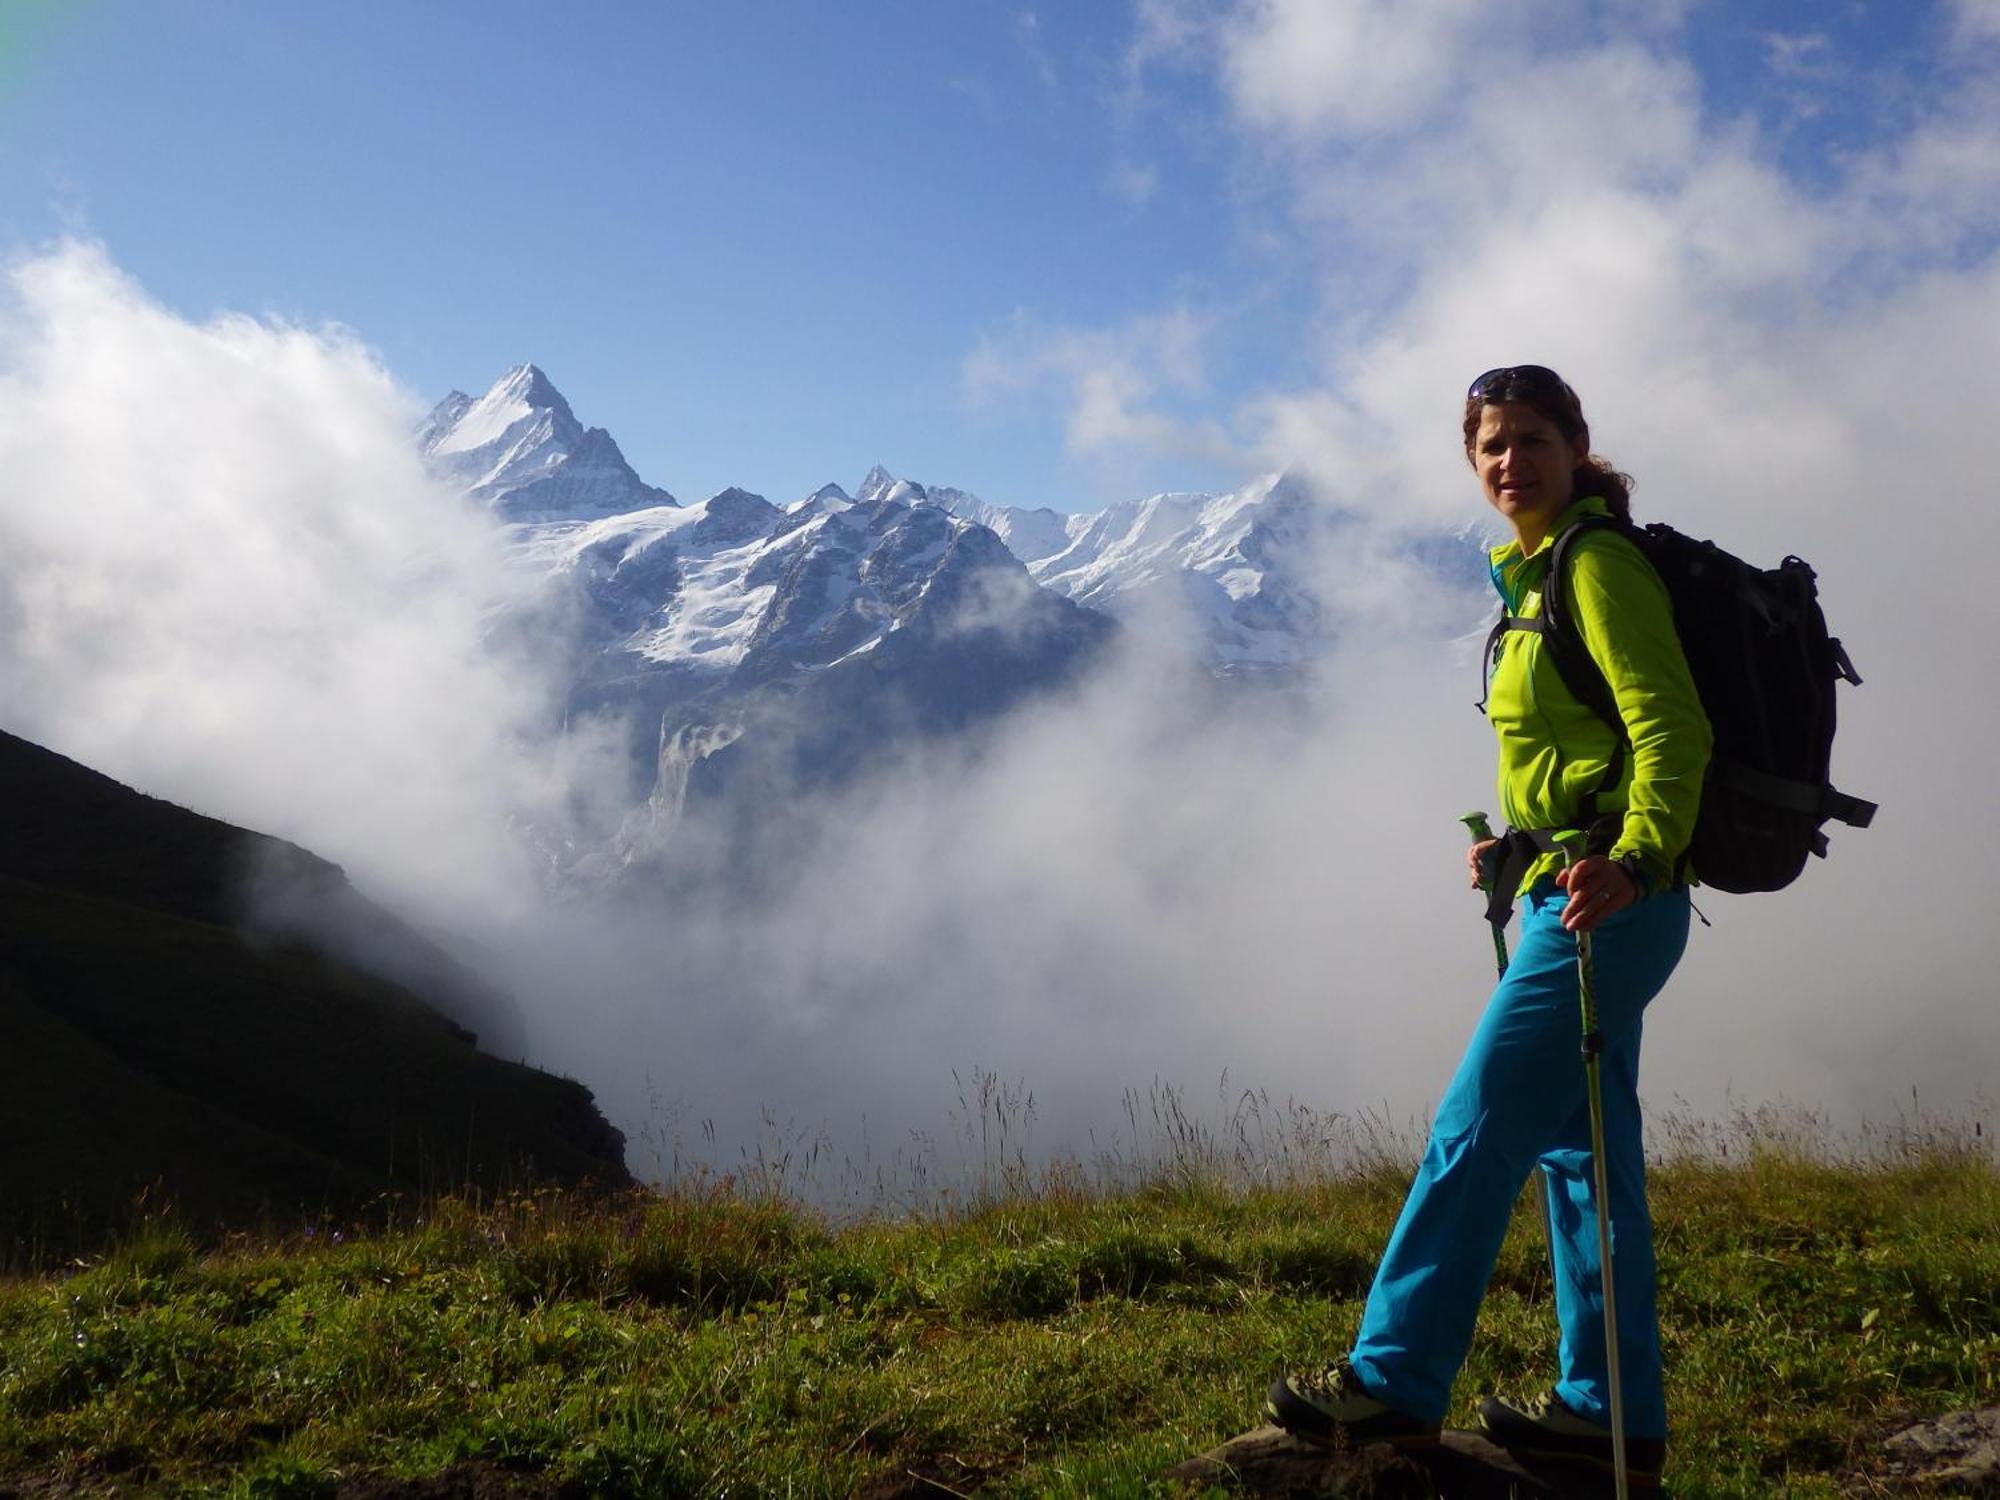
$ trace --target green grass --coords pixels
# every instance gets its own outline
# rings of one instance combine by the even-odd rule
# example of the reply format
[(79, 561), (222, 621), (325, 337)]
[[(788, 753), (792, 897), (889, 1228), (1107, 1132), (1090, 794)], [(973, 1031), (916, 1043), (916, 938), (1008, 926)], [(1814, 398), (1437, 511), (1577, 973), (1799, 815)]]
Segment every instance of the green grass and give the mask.
[[(353, 1239), (232, 1240), (206, 1250), (159, 1224), (86, 1267), (0, 1283), (0, 1482), (30, 1480), (114, 1493), (315, 1496), (355, 1473), (422, 1476), (469, 1459), (598, 1494), (846, 1495), (914, 1472), (981, 1495), (1171, 1495), (1157, 1472), (1250, 1424), (1274, 1373), (1342, 1350), (1404, 1184), (1381, 1163), (1334, 1180), (1260, 1191), (1181, 1180), (1126, 1192), (1083, 1191), (1056, 1181), (988, 1207), (834, 1227), (806, 1212), (720, 1187), (593, 1201), (540, 1192), (478, 1207), (447, 1200), (400, 1229)], [(1869, 1466), (1881, 1436), (1909, 1418), (2000, 1400), (2000, 1178), (1982, 1150), (1935, 1143), (1887, 1159), (1830, 1161), (1772, 1146), (1658, 1168), (1653, 1183), (1675, 1443), (1669, 1485), (1680, 1496), (1833, 1495)], [(1554, 1335), (1538, 1224), (1524, 1206), (1508, 1237), (1458, 1394), (1461, 1421), (1482, 1388), (1530, 1389), (1548, 1382)]]

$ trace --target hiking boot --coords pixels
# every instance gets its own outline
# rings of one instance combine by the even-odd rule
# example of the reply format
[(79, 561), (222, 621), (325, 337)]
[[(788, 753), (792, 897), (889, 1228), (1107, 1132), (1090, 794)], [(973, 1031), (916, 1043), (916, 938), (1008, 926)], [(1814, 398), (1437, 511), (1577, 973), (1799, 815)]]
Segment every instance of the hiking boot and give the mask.
[(1294, 1373), (1274, 1383), (1267, 1396), (1266, 1413), (1270, 1420), (1295, 1436), (1320, 1443), (1346, 1447), (1386, 1442), (1403, 1449), (1437, 1444), (1441, 1423), (1422, 1421), (1366, 1394), (1345, 1356), (1323, 1370), (1312, 1374)]
[[(1609, 1429), (1575, 1414), (1552, 1389), (1518, 1404), (1493, 1395), (1481, 1399), (1478, 1415), (1484, 1435), (1516, 1457), (1531, 1460), (1576, 1460), (1615, 1478), (1613, 1437)], [(1664, 1456), (1664, 1440), (1627, 1436), (1626, 1445), (1627, 1480), (1633, 1489), (1657, 1489)]]

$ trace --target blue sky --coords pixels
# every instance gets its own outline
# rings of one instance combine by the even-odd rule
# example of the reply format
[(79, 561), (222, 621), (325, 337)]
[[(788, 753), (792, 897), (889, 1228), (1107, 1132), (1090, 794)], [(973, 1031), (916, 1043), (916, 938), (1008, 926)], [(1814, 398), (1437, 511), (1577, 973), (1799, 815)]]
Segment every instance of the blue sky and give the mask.
[[(1344, 362), (1408, 312), (1462, 221), (1445, 211), (1385, 239), (1354, 205), (1422, 163), (1449, 118), (1380, 101), (1331, 122), (1292, 95), (1265, 33), (1300, 27), (1298, 46), (1387, 51), (1377, 3), (1211, 5), (914, 0), (781, 4), (294, 3), (82, 0), (11, 6), (0, 73), (0, 243), (17, 252), (82, 232), (170, 308), (199, 319), (227, 309), (353, 328), (417, 397), (482, 387), (516, 360), (539, 362), (589, 423), (610, 427), (644, 477), (692, 500), (735, 482), (787, 500), (830, 478), (851, 484), (870, 462), (1008, 502), (1085, 509), (1158, 487), (1214, 487), (1294, 455), (1268, 403), (1343, 381)], [(1962, 63), (1965, 5), (1553, 1), (1504, 28), (1468, 9), (1449, 38), (1397, 26), (1395, 36), (1436, 56), (1412, 78), (1466, 79), (1571, 47), (1628, 47), (1693, 81), (1692, 127), (1707, 140), (1748, 139), (1744, 152), (1806, 198), (1838, 190), (1857, 160), (1908, 129)], [(1332, 97), (1401, 65), (1361, 56), (1325, 84)], [(1679, 167), (1625, 160), (1600, 168), (1619, 183)]]

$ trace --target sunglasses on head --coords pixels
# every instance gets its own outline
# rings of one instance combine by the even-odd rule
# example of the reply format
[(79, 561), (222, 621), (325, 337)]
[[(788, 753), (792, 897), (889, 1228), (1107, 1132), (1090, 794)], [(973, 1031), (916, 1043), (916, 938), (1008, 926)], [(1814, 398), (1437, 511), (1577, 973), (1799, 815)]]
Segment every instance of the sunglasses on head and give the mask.
[(1483, 373), (1470, 383), (1467, 392), (1467, 400), (1502, 400), (1515, 393), (1530, 395), (1539, 394), (1572, 399), (1568, 386), (1555, 372), (1544, 366), (1533, 364), (1495, 367)]

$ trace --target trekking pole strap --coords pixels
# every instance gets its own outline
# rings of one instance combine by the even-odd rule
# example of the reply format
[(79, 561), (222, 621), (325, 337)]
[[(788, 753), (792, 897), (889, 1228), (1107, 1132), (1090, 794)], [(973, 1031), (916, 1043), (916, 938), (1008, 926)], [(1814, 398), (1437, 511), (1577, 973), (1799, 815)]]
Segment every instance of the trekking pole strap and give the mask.
[(1510, 828), (1490, 853), (1492, 873), (1487, 889), (1486, 920), (1497, 930), (1504, 928), (1512, 918), (1515, 894), (1529, 866), (1540, 852), (1532, 842), (1523, 839), (1517, 831)]

